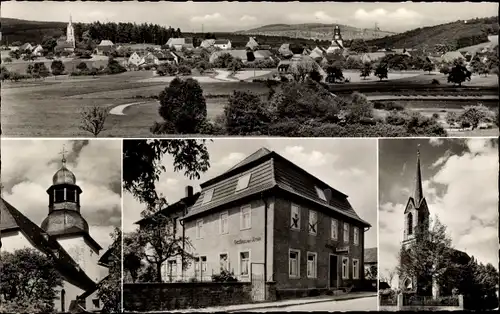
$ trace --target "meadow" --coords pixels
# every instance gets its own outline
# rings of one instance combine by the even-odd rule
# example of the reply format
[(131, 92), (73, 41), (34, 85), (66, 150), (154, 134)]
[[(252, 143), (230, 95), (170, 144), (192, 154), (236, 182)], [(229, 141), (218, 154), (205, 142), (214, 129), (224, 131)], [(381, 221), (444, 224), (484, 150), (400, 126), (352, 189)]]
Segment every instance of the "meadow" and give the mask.
[[(96, 105), (111, 109), (117, 106), (140, 102), (141, 104), (132, 105), (123, 109), (122, 115), (110, 114), (106, 123), (106, 130), (101, 133), (99, 137), (151, 137), (150, 128), (154, 122), (162, 120), (158, 113), (159, 102), (151, 97), (156, 96), (168, 85), (168, 81), (161, 80), (151, 71), (133, 71), (116, 75), (92, 77), (50, 77), (43, 80), (32, 80), (17, 82), (3, 82), (1, 90), (2, 104), (1, 113), (2, 131), (5, 136), (26, 137), (36, 136), (57, 137), (87, 137), (91, 135), (79, 129), (81, 107)], [(212, 119), (223, 113), (227, 98), (234, 90), (249, 91), (264, 96), (269, 92), (269, 88), (263, 83), (244, 81), (220, 81), (213, 79), (205, 82), (200, 80), (206, 99), (208, 118)], [(448, 110), (460, 111), (464, 105), (477, 104), (479, 100), (453, 99), (446, 100), (432, 99), (403, 99), (395, 100), (411, 110), (417, 110), (426, 115), (439, 114), (441, 121)], [(411, 84), (429, 84), (429, 77), (434, 76), (442, 80), (446, 79), (441, 75), (430, 75), (421, 73), (401, 73), (398, 80), (393, 76), (392, 83)], [(496, 76), (485, 78), (476, 76), (468, 85), (498, 86), (498, 80)], [(489, 132), (491, 136), (498, 135), (498, 129), (492, 130), (478, 130), (466, 136), (482, 135)], [(498, 99), (484, 101), (485, 105), (493, 107), (498, 105)], [(378, 85), (376, 82), (361, 81), (358, 86)], [(241, 71), (240, 77), (253, 75), (253, 71)], [(368, 95), (368, 100), (381, 94)], [(355, 75), (347, 71), (346, 75)], [(343, 85), (349, 88), (349, 83)]]

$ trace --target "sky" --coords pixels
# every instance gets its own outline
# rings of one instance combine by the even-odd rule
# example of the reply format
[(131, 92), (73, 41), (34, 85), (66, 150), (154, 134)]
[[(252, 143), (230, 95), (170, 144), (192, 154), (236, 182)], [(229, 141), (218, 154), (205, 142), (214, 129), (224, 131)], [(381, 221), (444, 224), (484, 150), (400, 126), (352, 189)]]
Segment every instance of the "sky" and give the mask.
[[(421, 169), (423, 185), (423, 194), (427, 202), (431, 219), (438, 217), (441, 223), (447, 227), (447, 233), (451, 238), (453, 247), (475, 257), (480, 263), (490, 263), (498, 267), (498, 149), (498, 139), (437, 139), (379, 140), (379, 193), (380, 197), (379, 220), (379, 267), (382, 277), (397, 266), (398, 262), (397, 256), (403, 236), (404, 218), (403, 214), (408, 198), (412, 195), (415, 188), (417, 145), (420, 144)], [(398, 283), (395, 278), (393, 284)]]
[(80, 186), (83, 191), (81, 195), (81, 214), (88, 222), (91, 235), (103, 248), (102, 254), (112, 242), (110, 235), (114, 226), (120, 227), (121, 223), (121, 140), (113, 140), (70, 141), (65, 140), (17, 140), (1, 139), (3, 198), (39, 226), (48, 213), (49, 197), (46, 191), (52, 184), (52, 177), (61, 166), (63, 144), (65, 150), (71, 152), (66, 155), (68, 169), (73, 172), (76, 177), (76, 184)]
[[(349, 196), (348, 199), (354, 209), (360, 217), (370, 223), (372, 227), (365, 235), (366, 247), (377, 247), (377, 152), (377, 141), (372, 139), (311, 139), (306, 140), (300, 139), (217, 139), (206, 143), (210, 158), (210, 167), (208, 171), (202, 174), (200, 180), (190, 180), (184, 176), (182, 172), (173, 172), (173, 159), (169, 156), (165, 156), (162, 163), (168, 170), (161, 175), (156, 187), (157, 193), (163, 193), (169, 203), (173, 203), (184, 197), (185, 187), (189, 185), (194, 187), (195, 192), (200, 191), (200, 184), (228, 170), (249, 155), (263, 147), (276, 152), (331, 186)], [(123, 208), (124, 232), (134, 231), (136, 227), (134, 223), (141, 218), (140, 214), (144, 207), (134, 199), (131, 194), (124, 192)]]
[(135, 1), (117, 2), (47, 2), (19, 2), (9, 1), (2, 4), (1, 15), (5, 17), (44, 21), (68, 21), (70, 14), (75, 22), (111, 21), (118, 22), (145, 22), (175, 27), (187, 32), (201, 32), (202, 24), (205, 31), (231, 31), (244, 30), (264, 25), (282, 23), (288, 24), (309, 23), (336, 23), (363, 28), (373, 28), (376, 22), (382, 31), (403, 32), (414, 28), (479, 17), (490, 17), (498, 14), (498, 2), (442, 2), (422, 3), (400, 2), (368, 2), (364, 3), (346, 2), (251, 2), (242, 3), (217, 1), (219, 2), (145, 2), (139, 3)]

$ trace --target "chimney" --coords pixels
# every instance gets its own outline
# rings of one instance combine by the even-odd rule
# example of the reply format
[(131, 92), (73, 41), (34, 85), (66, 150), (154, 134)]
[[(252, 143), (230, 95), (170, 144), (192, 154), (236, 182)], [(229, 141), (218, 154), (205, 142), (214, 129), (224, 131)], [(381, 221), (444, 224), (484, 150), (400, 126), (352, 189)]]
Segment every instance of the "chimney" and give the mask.
[(191, 186), (186, 186), (185, 189), (185, 197), (192, 197), (193, 195), (193, 187)]
[(331, 204), (332, 196), (332, 190), (329, 188), (328, 188), (324, 190), (324, 192), (327, 204)]

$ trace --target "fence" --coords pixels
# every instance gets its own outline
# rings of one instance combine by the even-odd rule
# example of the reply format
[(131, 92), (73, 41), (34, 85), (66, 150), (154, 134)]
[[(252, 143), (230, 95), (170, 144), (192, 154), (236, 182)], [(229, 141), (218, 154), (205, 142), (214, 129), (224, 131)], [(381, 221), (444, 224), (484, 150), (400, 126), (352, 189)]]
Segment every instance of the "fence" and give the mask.
[(173, 273), (168, 273), (163, 275), (163, 281), (167, 283), (194, 282), (211, 282), (230, 281), (234, 281), (227, 277), (231, 277), (240, 282), (250, 282), (250, 274), (243, 275), (239, 274), (235, 274), (234, 268), (227, 271), (228, 272), (224, 272), (220, 269), (216, 270), (202, 270), (194, 272), (184, 273), (179, 274)]
[(435, 298), (431, 296), (421, 296), (403, 294), (403, 306), (451, 306), (458, 307), (460, 304), (459, 300), (459, 296), (446, 296)]

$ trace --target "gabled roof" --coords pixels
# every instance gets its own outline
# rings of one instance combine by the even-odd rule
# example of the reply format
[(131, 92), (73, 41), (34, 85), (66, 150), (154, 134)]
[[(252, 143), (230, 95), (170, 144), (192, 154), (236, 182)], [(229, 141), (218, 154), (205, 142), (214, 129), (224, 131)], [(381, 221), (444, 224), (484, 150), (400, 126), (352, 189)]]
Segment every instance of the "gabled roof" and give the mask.
[(207, 48), (212, 47), (215, 43), (215, 39), (207, 39), (203, 40), (200, 44), (200, 47)]
[(20, 48), (21, 50), (32, 49), (33, 47), (30, 43), (27, 43), (23, 44)]
[(225, 45), (229, 44), (230, 41), (227, 39), (216, 39), (214, 43), (216, 45)]
[(101, 40), (100, 44), (97, 46), (112, 46), (115, 45), (111, 42), (113, 41), (107, 40)]
[(273, 57), (273, 53), (271, 51), (267, 50), (257, 50), (253, 52), (256, 59), (260, 58), (267, 59), (271, 58)]
[[(275, 152), (265, 148), (261, 148), (224, 173), (200, 185), (202, 189), (200, 196), (196, 202), (190, 209), (184, 219), (200, 215), (207, 211), (217, 208), (250, 196), (269, 191), (274, 190), (303, 199), (305, 201), (342, 215), (367, 226), (371, 225), (360, 218), (352, 208), (345, 194), (333, 188)], [(236, 186), (239, 177), (251, 173), (250, 185), (244, 190), (235, 193)], [(330, 202), (322, 200), (317, 194), (316, 187), (323, 190), (328, 190), (332, 193)], [(209, 203), (202, 204), (204, 193), (214, 188), (212, 199)]]
[(464, 58), (464, 56), (458, 51), (451, 51), (447, 52), (440, 58), (444, 61), (449, 62), (453, 61), (457, 59)]
[(87, 275), (64, 249), (55, 239), (44, 231), (5, 200), (0, 198), (0, 231), (5, 232), (11, 230), (17, 230), (21, 231), (31, 244), (40, 251), (50, 257), (55, 261), (56, 268), (65, 279), (69, 282), (83, 290), (92, 289), (95, 287), (95, 282), (91, 279)]
[[(170, 214), (186, 208), (187, 207), (194, 205), (198, 199), (200, 195), (200, 191), (191, 196), (185, 197), (174, 203), (169, 205), (168, 206), (157, 213), (159, 215), (169, 216)], [(147, 222), (148, 218), (142, 218), (142, 219), (134, 223), (140, 225)]]
[(377, 263), (378, 259), (378, 248), (376, 247), (374, 248), (365, 248), (364, 253), (364, 262), (365, 264), (370, 263)]

